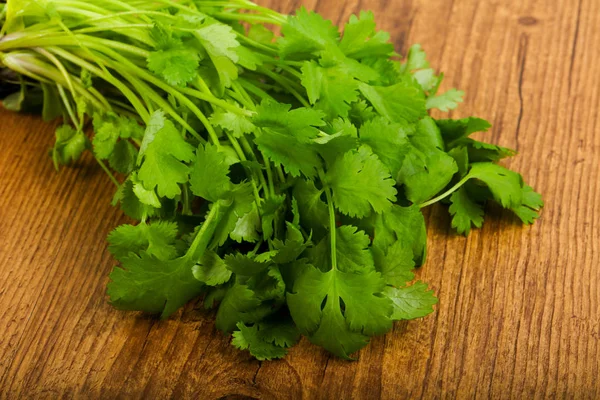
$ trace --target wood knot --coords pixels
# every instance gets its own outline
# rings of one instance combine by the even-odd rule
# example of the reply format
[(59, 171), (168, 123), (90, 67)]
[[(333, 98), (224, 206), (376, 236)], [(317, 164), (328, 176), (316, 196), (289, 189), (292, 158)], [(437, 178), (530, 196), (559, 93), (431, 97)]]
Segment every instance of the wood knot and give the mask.
[(521, 16), (520, 18), (519, 16), (518, 22), (519, 24), (527, 26), (531, 26), (537, 24), (539, 20), (532, 16)]

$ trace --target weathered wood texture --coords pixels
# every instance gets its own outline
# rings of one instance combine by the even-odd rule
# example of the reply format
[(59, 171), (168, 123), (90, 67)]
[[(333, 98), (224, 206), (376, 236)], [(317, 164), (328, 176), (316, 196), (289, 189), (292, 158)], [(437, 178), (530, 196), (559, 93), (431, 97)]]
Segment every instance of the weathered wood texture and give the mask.
[[(73, 168), (56, 173), (46, 153), (52, 141), (52, 129), (35, 117), (0, 112), (0, 396), (4, 398), (74, 397), (83, 398), (215, 398), (247, 396), (264, 399), (361, 398), (540, 398), (545, 397), (596, 398), (600, 396), (599, 362), (600, 250), (600, 127), (598, 119), (600, 84), (600, 3), (596, 0), (485, 0), (325, 0), (301, 2), (339, 22), (360, 9), (373, 9), (382, 28), (391, 31), (402, 53), (413, 41), (423, 44), (435, 66), (447, 72), (446, 85), (466, 90), (466, 102), (454, 116), (479, 115), (494, 122), (488, 139), (521, 152), (509, 165), (523, 172), (527, 181), (544, 194), (547, 205), (540, 220), (531, 228), (520, 226), (510, 214), (493, 209), (483, 228), (466, 239), (450, 232), (447, 212), (438, 206), (427, 212), (430, 256), (419, 277), (432, 284), (440, 299), (435, 313), (426, 319), (396, 325), (392, 333), (375, 339), (354, 362), (341, 361), (304, 341), (282, 361), (261, 363), (231, 348), (226, 337), (214, 329), (213, 316), (193, 304), (166, 321), (112, 309), (106, 302), (105, 289), (112, 263), (105, 245), (105, 236), (123, 217), (109, 204), (114, 188), (89, 156)], [(271, 0), (261, 2), (288, 11), (302, 3)]]

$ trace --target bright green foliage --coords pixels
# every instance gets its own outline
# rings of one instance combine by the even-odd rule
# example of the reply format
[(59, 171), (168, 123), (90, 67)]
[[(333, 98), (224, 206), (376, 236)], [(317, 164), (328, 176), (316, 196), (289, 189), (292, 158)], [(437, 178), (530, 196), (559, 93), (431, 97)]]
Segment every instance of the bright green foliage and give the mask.
[(396, 190), (388, 170), (380, 160), (367, 147), (361, 147), (355, 152), (348, 152), (338, 158), (328, 171), (325, 180), (332, 189), (334, 202), (341, 212), (350, 216), (364, 217), (369, 215), (371, 211), (380, 212), (390, 208), (392, 204), (396, 199)]
[[(232, 344), (260, 360), (281, 359), (302, 335), (342, 358), (350, 358), (374, 336), (387, 333), (395, 320), (419, 318), (431, 313), (437, 300), (425, 283), (415, 281), (414, 269), (425, 263), (427, 236), (422, 208), (441, 201), (448, 203), (453, 227), (462, 235), (483, 224), (486, 202), (498, 202), (528, 225), (538, 218), (543, 199), (517, 174), (497, 164), (500, 159), (515, 155), (515, 151), (471, 138), (473, 132), (484, 136), (491, 124), (474, 116), (458, 120), (431, 118), (428, 110), (451, 111), (462, 101), (463, 93), (455, 89), (439, 92), (444, 76), (431, 67), (421, 46), (413, 45), (404, 58), (395, 52), (388, 33), (377, 30), (373, 12), (354, 14), (341, 30), (317, 13), (302, 8), (290, 17), (245, 1), (98, 2), (45, 5), (10, 0), (0, 37), (0, 51), (6, 78), (20, 79), (20, 90), (8, 96), (3, 104), (16, 111), (40, 106), (45, 120), (63, 116), (51, 154), (56, 166), (73, 162), (88, 148), (117, 187), (113, 200), (134, 221), (116, 228), (108, 237), (109, 249), (118, 263), (111, 274), (107, 292), (114, 307), (160, 314), (164, 319), (195, 297), (202, 297), (205, 308), (216, 308), (216, 328), (233, 335)], [(281, 26), (279, 38), (270, 28), (273, 24)], [(92, 120), (93, 136), (85, 135)]]
[(52, 157), (56, 169), (58, 169), (59, 165), (65, 165), (78, 159), (86, 148), (87, 138), (81, 131), (77, 131), (68, 125), (61, 125), (55, 130), (56, 141), (52, 151)]
[(183, 86), (197, 77), (197, 71), (199, 64), (199, 58), (198, 53), (191, 48), (185, 48), (182, 43), (166, 50), (159, 50), (151, 53), (148, 59), (148, 69), (160, 76), (168, 83), (175, 86)]
[(417, 282), (411, 286), (401, 288), (387, 287), (383, 293), (392, 301), (393, 307), (393, 312), (391, 318), (394, 320), (403, 320), (419, 318), (430, 314), (433, 310), (432, 306), (438, 302), (438, 299), (434, 296), (433, 292), (429, 290), (426, 284), (422, 282)]
[(484, 211), (482, 205), (477, 203), (469, 197), (467, 190), (463, 187), (454, 192), (450, 198), (451, 204), (449, 210), (453, 217), (452, 220), (452, 227), (455, 228), (458, 233), (468, 235), (473, 225), (478, 228), (482, 227)]

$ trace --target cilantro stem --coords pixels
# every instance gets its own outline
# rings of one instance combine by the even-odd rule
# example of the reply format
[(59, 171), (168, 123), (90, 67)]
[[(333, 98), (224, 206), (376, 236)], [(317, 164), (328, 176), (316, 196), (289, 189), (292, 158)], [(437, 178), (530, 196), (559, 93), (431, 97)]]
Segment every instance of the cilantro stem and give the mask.
[(121, 185), (108, 168), (104, 162), (95, 155), (92, 150), (95, 159), (104, 171), (109, 177), (111, 181), (115, 184), (118, 189)]
[(468, 174), (456, 184), (448, 190), (442, 194), (438, 196), (419, 205), (419, 208), (423, 208), (433, 204), (447, 197), (456, 191), (470, 179), (472, 175)]
[(69, 89), (71, 93), (75, 93), (74, 87), (70, 75), (66, 70), (64, 66), (54, 55), (50, 53), (46, 50), (38, 47), (33, 49), (44, 56), (55, 65), (57, 69), (61, 72), (64, 77)]
[(249, 45), (256, 48), (273, 55), (278, 55), (278, 53), (277, 49), (266, 44), (258, 42), (240, 33), (238, 33), (237, 37), (241, 40), (245, 42)]
[(321, 181), (323, 185), (323, 190), (325, 191), (329, 214), (330, 235), (331, 257), (332, 269), (337, 271), (337, 259), (336, 236), (336, 228), (337, 230), (334, 203), (332, 197), (331, 191), (329, 187), (326, 182), (324, 171), (321, 169), (319, 169), (318, 174)]
[(82, 128), (79, 123), (71, 106), (70, 101), (66, 95), (66, 94), (63, 87), (59, 84), (56, 85), (60, 96), (62, 100), (68, 115), (71, 120), (73, 125), (79, 130), (83, 129)]
[(226, 12), (216, 12), (211, 15), (217, 19), (233, 21), (239, 21), (250, 22), (269, 23), (278, 25), (282, 23), (281, 22), (270, 17), (261, 15)]
[(282, 76), (274, 73), (266, 68), (260, 66), (259, 71), (267, 76), (280, 85), (289, 92), (305, 107), (309, 108), (311, 107), (307, 100), (305, 100), (301, 94), (296, 90), (292, 86), (288, 80)]
[(196, 254), (198, 247), (202, 245), (205, 249), (212, 236), (214, 229), (216, 226), (216, 220), (218, 216), (220, 209), (220, 204), (216, 201), (212, 206), (203, 223), (201, 228), (196, 236), (192, 242), (189, 248), (183, 257), (187, 258), (193, 261), (199, 260), (203, 256), (204, 250), (200, 255)]
[(125, 85), (115, 78), (109, 73), (105, 73), (105, 71), (96, 67), (88, 62), (74, 55), (74, 54), (57, 47), (51, 47), (53, 48), (48, 48), (48, 50), (73, 63), (87, 69), (96, 75), (114, 86), (121, 91), (121, 92), (130, 102), (145, 123), (148, 121), (150, 116), (148, 112), (134, 93)]
[(266, 92), (261, 89), (250, 82), (243, 78), (238, 78), (239, 84), (245, 89), (259, 98), (259, 99), (274, 100), (273, 97)]

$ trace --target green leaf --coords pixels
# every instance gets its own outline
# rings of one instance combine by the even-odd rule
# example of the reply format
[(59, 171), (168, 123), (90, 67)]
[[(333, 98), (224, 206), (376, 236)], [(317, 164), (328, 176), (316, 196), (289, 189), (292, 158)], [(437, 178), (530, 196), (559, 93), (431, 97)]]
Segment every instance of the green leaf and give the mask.
[(450, 198), (451, 204), (449, 210), (452, 216), (452, 227), (456, 229), (459, 234), (468, 235), (472, 226), (479, 228), (482, 226), (483, 222), (484, 211), (482, 206), (474, 201), (469, 197), (468, 193), (464, 187), (462, 187), (455, 192), (454, 192)]
[(419, 119), (427, 115), (425, 98), (421, 90), (413, 85), (404, 81), (402, 81), (394, 85), (385, 87), (381, 86), (373, 86), (363, 83), (359, 84), (359, 88), (362, 93), (380, 115), (392, 122), (415, 122)]
[(256, 127), (252, 123), (249, 118), (242, 116), (231, 111), (227, 111), (220, 109), (213, 113), (210, 119), (211, 123), (229, 131), (237, 138), (241, 137), (245, 134), (256, 132)]
[(198, 70), (200, 58), (197, 52), (194, 48), (186, 47), (182, 44), (167, 49), (151, 52), (147, 60), (147, 65), (148, 69), (163, 79), (169, 84), (173, 86), (184, 86), (195, 79), (198, 75)]
[(246, 326), (242, 321), (236, 325), (239, 330), (235, 331), (234, 330), (232, 343), (235, 347), (241, 350), (248, 350), (252, 356), (261, 361), (282, 358), (287, 354), (287, 350), (271, 341), (266, 340), (263, 330), (258, 329), (262, 326), (258, 324), (251, 326)]
[(229, 281), (232, 275), (231, 271), (226, 267), (226, 263), (213, 251), (206, 251), (199, 263), (193, 266), (192, 273), (197, 280), (209, 286), (215, 286), (223, 284)]
[(321, 164), (321, 160), (316, 150), (309, 141), (317, 136), (319, 130), (314, 126), (323, 126), (322, 113), (318, 111), (305, 108), (300, 108), (289, 111), (291, 106), (272, 102), (263, 102), (257, 111), (257, 115), (253, 119), (254, 124), (262, 128), (261, 134), (254, 140), (260, 151), (277, 165), (283, 165), (284, 169), (293, 176), (299, 177), (301, 173), (309, 177), (316, 176), (316, 170)]
[(342, 117), (346, 117), (350, 109), (350, 104), (358, 99), (358, 83), (353, 78), (336, 67), (328, 68), (323, 68), (313, 61), (306, 61), (302, 67), (302, 76), (301, 83), (306, 88), (309, 100), (311, 104), (324, 111), (328, 118), (332, 119), (338, 116)]
[(433, 291), (427, 290), (428, 288), (426, 284), (422, 282), (417, 282), (411, 286), (402, 288), (386, 287), (383, 294), (393, 302), (393, 312), (391, 318), (394, 320), (408, 320), (423, 317), (433, 312), (432, 306), (438, 302), (438, 300), (433, 293)]
[(211, 243), (211, 248), (214, 246), (222, 246), (236, 227), (238, 220), (243, 217), (252, 210), (252, 205), (254, 201), (251, 184), (247, 183), (234, 185), (231, 191), (227, 193), (224, 199), (219, 200), (220, 207), (219, 211), (222, 216), (214, 234), (213, 240)]
[(263, 238), (268, 239), (272, 237), (274, 232), (277, 227), (277, 221), (281, 215), (283, 211), (283, 207), (286, 196), (284, 195), (275, 195), (265, 200), (261, 206), (260, 214), (261, 216), (261, 225), (263, 234)]
[(397, 183), (405, 185), (405, 195), (411, 202), (419, 204), (431, 198), (440, 192), (451, 180), (453, 176), (458, 170), (456, 163), (453, 158), (444, 152), (435, 148), (427, 149), (428, 153), (425, 154), (413, 146), (404, 159), (403, 165), (397, 177)]
[(396, 190), (388, 170), (374, 154), (367, 148), (363, 146), (356, 152), (348, 152), (338, 158), (327, 172), (325, 178), (333, 193), (333, 199), (336, 206), (341, 212), (352, 217), (364, 217), (369, 215), (372, 210), (379, 213), (391, 207), (392, 202), (396, 200)]
[(56, 139), (55, 144), (52, 150), (52, 156), (55, 167), (57, 170), (59, 165), (65, 165), (71, 162), (78, 160), (83, 152), (86, 148), (87, 140), (83, 132), (74, 130), (70, 125), (60, 125), (55, 132)]
[(228, 175), (229, 169), (225, 155), (217, 149), (217, 147), (207, 143), (205, 146), (200, 145), (196, 151), (196, 158), (190, 172), (190, 188), (194, 194), (207, 200), (213, 202), (223, 198), (232, 188), (232, 184)]
[(269, 261), (259, 261), (250, 256), (245, 254), (238, 253), (234, 255), (230, 254), (226, 256), (224, 261), (228, 270), (238, 275), (246, 276), (250, 276), (258, 274), (266, 270), (272, 263)]
[(336, 44), (339, 38), (339, 34), (338, 30), (331, 21), (325, 19), (319, 14), (311, 11), (307, 11), (303, 6), (297, 11), (295, 16), (289, 16), (286, 23), (282, 27), (282, 36), (278, 41), (281, 57), (285, 58), (291, 55), (305, 56), (316, 53), (324, 49), (329, 44)]
[(273, 318), (265, 322), (261, 322), (259, 325), (262, 337), (266, 342), (274, 344), (281, 347), (292, 347), (300, 338), (300, 333), (294, 324), (292, 318), (277, 316), (277, 319)]
[(129, 174), (135, 169), (138, 153), (138, 149), (129, 141), (125, 140), (121, 140), (116, 143), (112, 152), (108, 159), (110, 167), (118, 172), (124, 174)]
[(371, 149), (387, 167), (394, 178), (397, 175), (402, 166), (403, 161), (410, 148), (407, 136), (407, 130), (406, 125), (395, 123), (391, 123), (382, 117), (378, 117), (370, 121), (368, 121), (360, 128), (360, 141)]
[(524, 224), (532, 224), (539, 216), (539, 210), (543, 207), (544, 203), (540, 194), (534, 191), (532, 187), (528, 185), (524, 185), (522, 189), (522, 203), (520, 206), (512, 208), (513, 212), (521, 219)]
[(178, 232), (177, 224), (173, 222), (157, 221), (150, 224), (142, 223), (135, 225), (124, 224), (112, 231), (108, 237), (109, 247), (109, 251), (119, 260), (123, 260), (131, 253), (139, 254), (143, 251), (149, 255), (155, 257), (160, 260), (168, 260), (176, 257), (177, 253), (175, 242)]
[(474, 117), (469, 117), (462, 119), (442, 119), (436, 120), (436, 123), (440, 129), (442, 136), (447, 143), (449, 143), (459, 139), (467, 137), (473, 133), (478, 132), (485, 132), (492, 126), (488, 121)]
[(426, 105), (427, 109), (438, 109), (444, 112), (455, 109), (463, 100), (464, 92), (453, 88), (442, 94), (432, 96), (427, 99)]
[(312, 233), (318, 238), (322, 237), (325, 233), (325, 227), (327, 226), (329, 218), (327, 204), (321, 198), (323, 192), (318, 190), (315, 186), (313, 181), (299, 179), (294, 187), (293, 195), (297, 202), (300, 215), (300, 224), (307, 230)]
[(340, 49), (347, 55), (359, 59), (366, 57), (390, 57), (394, 52), (394, 47), (392, 43), (389, 43), (390, 39), (389, 33), (381, 31), (376, 31), (376, 25), (374, 15), (371, 11), (361, 11), (359, 17), (352, 15), (349, 21), (345, 26), (344, 30), (344, 34), (340, 43)]
[(237, 78), (237, 68), (235, 64), (239, 59), (237, 49), (240, 45), (237, 40), (236, 35), (232, 27), (221, 23), (214, 22), (205, 25), (195, 31), (195, 36), (209, 56), (212, 63), (219, 78), (221, 90), (225, 87), (229, 87), (232, 81)]
[(522, 178), (519, 174), (493, 163), (473, 163), (469, 174), (472, 178), (476, 178), (485, 183), (491, 191), (493, 198), (505, 208), (515, 208), (520, 206), (522, 202), (523, 196), (522, 188), (523, 184)]
[(406, 283), (414, 279), (414, 273), (411, 271), (415, 268), (414, 255), (413, 250), (407, 240), (398, 240), (390, 245), (385, 253), (380, 247), (373, 246), (373, 254), (375, 262), (376, 270), (380, 272), (386, 284), (398, 287), (406, 285)]
[(403, 71), (409, 72), (420, 69), (424, 69), (429, 67), (429, 64), (426, 58), (426, 54), (423, 50), (420, 44), (413, 44), (409, 49), (407, 60), (403, 67)]
[(113, 113), (100, 114), (96, 113), (93, 118), (93, 123), (95, 135), (93, 139), (94, 153), (101, 159), (109, 159), (111, 156), (119, 139), (142, 139), (144, 130), (134, 119), (117, 115)]
[(495, 162), (505, 158), (513, 156), (517, 154), (515, 150), (474, 140), (470, 138), (464, 138), (453, 142), (452, 146), (462, 146), (466, 147), (471, 162)]
[(398, 205), (393, 205), (389, 211), (374, 215), (368, 220), (363, 221), (365, 228), (373, 238), (373, 247), (380, 250), (378, 252), (389, 252), (390, 247), (394, 245), (395, 242), (399, 241), (404, 245), (412, 249), (413, 257), (417, 266), (424, 263), (426, 256), (426, 246), (427, 242), (425, 222), (422, 213), (417, 205), (413, 205), (409, 207), (402, 207)]
[(152, 114), (139, 151), (138, 162), (141, 166), (138, 173), (138, 177), (146, 189), (150, 190), (156, 188), (159, 195), (169, 198), (173, 198), (181, 193), (179, 185), (188, 181), (189, 167), (183, 162), (189, 162), (194, 158), (193, 147), (184, 140), (171, 121), (167, 120), (161, 111), (157, 111)]
[(254, 243), (261, 239), (260, 231), (262, 230), (260, 216), (255, 202), (253, 202), (251, 210), (238, 219), (234, 228), (230, 235), (232, 239), (239, 243), (244, 241)]
[(219, 307), (217, 314), (215, 323), (217, 328), (225, 332), (229, 332), (234, 330), (238, 322), (245, 322), (250, 323), (255, 321), (252, 311), (260, 305), (261, 301), (256, 297), (254, 292), (245, 285), (237, 284), (237, 283), (228, 289)]
[(350, 354), (365, 346), (368, 342), (368, 336), (383, 333), (391, 328), (391, 301), (387, 298), (374, 295), (384, 290), (384, 282), (378, 272), (367, 272), (360, 274), (343, 272), (335, 269), (324, 272), (310, 265), (295, 282), (293, 292), (287, 295), (289, 309), (296, 325), (314, 343), (322, 346), (342, 358), (349, 358)]
[[(154, 190), (149, 191), (143, 188), (141, 184), (133, 182), (131, 176), (122, 186), (119, 191), (120, 193), (119, 199), (121, 204), (121, 208), (126, 215), (133, 219), (140, 220), (150, 217), (156, 214), (156, 210), (161, 205)], [(144, 201), (140, 200), (141, 197)], [(137, 188), (139, 190), (133, 190)]]
[(122, 258), (120, 267), (116, 267), (110, 275), (111, 281), (108, 285), (108, 293), (112, 305), (119, 309), (126, 310), (136, 310), (154, 313), (161, 313), (162, 319), (167, 317), (190, 300), (201, 293), (203, 284), (193, 277), (192, 268), (195, 263), (186, 257), (170, 260), (161, 260), (141, 250), (139, 255), (132, 253)]

